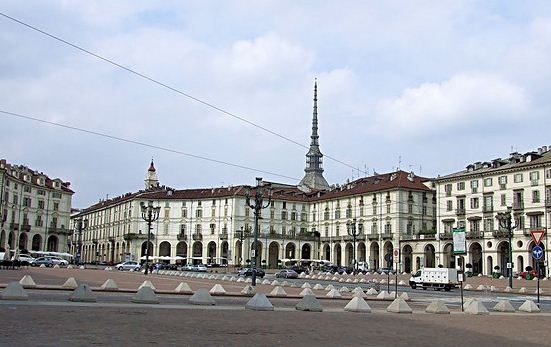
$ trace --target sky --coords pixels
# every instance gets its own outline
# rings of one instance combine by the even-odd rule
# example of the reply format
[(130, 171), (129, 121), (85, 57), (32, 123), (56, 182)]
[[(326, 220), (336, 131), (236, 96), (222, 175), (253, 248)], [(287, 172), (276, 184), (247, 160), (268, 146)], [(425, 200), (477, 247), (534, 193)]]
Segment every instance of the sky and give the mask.
[[(150, 160), (154, 160), (160, 183), (178, 189), (215, 187), (255, 183), (255, 177), (296, 185), (304, 175), (306, 147), (310, 141), (314, 82), (317, 78), (320, 147), (324, 157), (324, 176), (331, 185), (399, 168), (428, 178), (463, 170), (469, 163), (507, 157), (511, 151), (526, 152), (551, 144), (551, 97), (551, 1), (133, 1), (34, 1), (4, 0), (0, 2), (0, 12), (164, 84), (171, 90), (60, 42), (0, 15), (0, 110), (67, 126), (62, 127), (0, 113), (0, 157), (72, 183), (74, 208), (83, 208), (103, 199), (142, 189)], [(100, 133), (135, 142), (126, 142), (89, 133)]]

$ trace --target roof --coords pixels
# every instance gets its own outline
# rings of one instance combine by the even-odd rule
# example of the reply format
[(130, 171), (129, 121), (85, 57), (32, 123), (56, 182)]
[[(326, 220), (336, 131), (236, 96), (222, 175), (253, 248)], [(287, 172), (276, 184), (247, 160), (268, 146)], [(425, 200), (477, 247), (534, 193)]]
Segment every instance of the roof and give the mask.
[(436, 181), (443, 181), (466, 177), (497, 174), (513, 170), (518, 170), (529, 167), (550, 164), (551, 162), (551, 147), (548, 151), (547, 147), (539, 148), (537, 152), (533, 151), (522, 154), (515, 152), (511, 153), (508, 158), (504, 159), (500, 158), (494, 159), (489, 162), (476, 162), (468, 165), (465, 170), (462, 170), (454, 173), (439, 177)]
[[(279, 201), (314, 202), (381, 191), (396, 189), (402, 189), (422, 191), (432, 191), (424, 183), (431, 179), (422, 177), (402, 171), (389, 173), (362, 178), (342, 186), (336, 186), (328, 190), (304, 192), (297, 186), (275, 183), (271, 183), (272, 189), (272, 198)], [(152, 200), (204, 200), (224, 198), (230, 198), (235, 196), (244, 197), (255, 194), (255, 188), (243, 185), (223, 187), (188, 189), (178, 190), (164, 186), (156, 187), (132, 193), (128, 193), (111, 199), (101, 201), (83, 210), (83, 213), (101, 209), (135, 199)], [(264, 197), (268, 199), (268, 193), (266, 189)]]
[[(26, 166), (22, 165), (17, 165), (8, 163), (6, 159), (0, 159), (0, 170), (4, 170), (7, 174), (9, 176), (13, 178), (22, 182), (27, 182), (40, 187), (48, 188), (54, 190), (60, 190), (74, 195), (74, 191), (69, 188), (71, 183), (67, 181), (66, 182), (58, 178), (53, 179), (49, 177), (45, 174), (41, 172), (32, 169)], [(18, 175), (25, 174), (30, 175), (30, 181), (26, 181), (21, 177), (17, 177), (13, 175), (14, 170)], [(39, 179), (44, 179), (44, 184), (39, 184)], [(59, 188), (55, 187), (55, 182), (59, 182), (60, 184)]]

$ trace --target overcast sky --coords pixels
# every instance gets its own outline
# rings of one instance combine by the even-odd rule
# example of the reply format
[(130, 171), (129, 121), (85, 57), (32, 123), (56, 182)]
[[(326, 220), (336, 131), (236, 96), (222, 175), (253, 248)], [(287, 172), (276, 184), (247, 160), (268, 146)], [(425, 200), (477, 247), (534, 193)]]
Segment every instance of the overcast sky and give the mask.
[[(322, 153), (359, 168), (382, 173), (401, 168), (429, 178), (458, 171), (470, 163), (506, 157), (512, 149), (523, 153), (550, 144), (551, 116), (551, 1), (114, 1), (5, 1), (0, 2), (1, 12), (82, 47), (304, 145), (309, 145), (314, 78), (318, 80), (319, 133)], [(12, 112), (196, 155), (272, 172), (289, 178), (246, 170), (5, 115), (0, 113), (0, 157), (73, 183), (73, 207), (83, 208), (103, 198), (141, 189), (150, 160), (154, 158), (161, 183), (178, 189), (255, 183), (255, 175), (274, 181), (295, 184), (303, 177), (306, 149), (109, 64), (0, 16), (0, 110)], [(359, 177), (350, 167), (324, 157), (325, 178), (332, 184)]]

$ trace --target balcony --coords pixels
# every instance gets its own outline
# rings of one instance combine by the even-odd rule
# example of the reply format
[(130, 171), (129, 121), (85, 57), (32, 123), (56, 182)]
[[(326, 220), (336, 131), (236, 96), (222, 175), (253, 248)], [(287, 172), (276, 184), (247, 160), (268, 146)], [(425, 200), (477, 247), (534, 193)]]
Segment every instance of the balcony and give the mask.
[(514, 201), (512, 206), (513, 210), (520, 210), (524, 209), (524, 205), (522, 201)]
[(381, 235), (383, 240), (386, 239), (392, 239), (393, 237), (393, 233), (390, 233), (386, 232)]
[(457, 208), (456, 210), (456, 214), (459, 215), (465, 215), (465, 208)]
[(192, 235), (192, 239), (195, 241), (202, 241), (203, 239), (203, 235), (198, 233), (196, 233)]
[(378, 238), (378, 234), (374, 233), (370, 233), (372, 234), (367, 234), (366, 236), (368, 239), (373, 241), (374, 240), (378, 240), (379, 236)]
[(435, 240), (436, 238), (436, 230), (422, 230), (424, 231), (419, 231), (418, 236), (419, 234), (419, 239), (428, 240)]
[(184, 233), (181, 233), (177, 235), (177, 239), (180, 241), (186, 241), (188, 240), (188, 236)]
[(403, 241), (407, 241), (416, 239), (415, 235), (408, 234), (405, 234), (401, 235), (401, 240)]
[(448, 232), (443, 232), (445, 233), (440, 233), (439, 235), (439, 239), (442, 240), (449, 240), (453, 238), (452, 235), (452, 233)]
[(29, 232), (31, 229), (31, 225), (27, 223), (25, 223), (21, 226), (21, 230), (24, 231)]
[(112, 243), (116, 242), (115, 241), (115, 237), (111, 236), (109, 238), (108, 236), (108, 241)]
[(469, 239), (482, 239), (483, 237), (483, 232), (479, 231), (470, 231), (466, 233), (466, 238)]
[(551, 208), (551, 198), (546, 198), (545, 201), (545, 205), (547, 208)]
[(224, 232), (219, 235), (220, 240), (227, 240), (228, 238), (228, 233), (226, 232)]
[[(233, 235), (235, 239), (240, 239), (241, 237), (241, 231), (235, 231)], [(243, 239), (244, 239), (251, 236), (251, 232), (247, 231), (243, 231)]]
[(493, 213), (493, 206), (483, 206), (483, 213)]
[(509, 232), (505, 230), (497, 230), (492, 232), (492, 236), (499, 239), (502, 238), (509, 238)]
[[(147, 233), (144, 234), (140, 233), (126, 233), (128, 234), (124, 234), (123, 237), (125, 241), (130, 241), (136, 239), (147, 239)], [(151, 234), (149, 239), (153, 239), (155, 235)]]
[(92, 240), (92, 244), (93, 242), (96, 246), (98, 243), (98, 239), (97, 238), (93, 238)]
[(50, 226), (48, 229), (48, 233), (50, 234), (65, 235), (71, 235), (73, 234), (73, 230), (68, 229), (64, 228), (59, 228), (54, 226)]
[(9, 226), (10, 230), (18, 230), (19, 228), (19, 223), (10, 223)]

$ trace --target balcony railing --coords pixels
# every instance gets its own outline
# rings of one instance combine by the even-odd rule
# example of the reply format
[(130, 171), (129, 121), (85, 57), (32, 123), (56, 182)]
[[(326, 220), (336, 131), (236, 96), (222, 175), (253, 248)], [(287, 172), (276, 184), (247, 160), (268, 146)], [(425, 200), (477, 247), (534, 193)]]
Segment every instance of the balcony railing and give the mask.
[(192, 235), (193, 240), (196, 241), (202, 241), (203, 239), (203, 235), (201, 234), (196, 233)]
[(9, 226), (10, 230), (18, 230), (19, 228), (19, 223), (10, 223)]
[(493, 206), (483, 206), (483, 213), (492, 213), (493, 211)]
[(227, 231), (225, 234), (224, 232), (219, 235), (220, 240), (226, 240), (228, 239), (228, 235)]
[[(128, 241), (136, 239), (147, 239), (147, 233), (128, 233), (123, 235), (124, 240)], [(151, 234), (149, 239), (153, 239), (154, 238), (154, 234)]]
[(514, 201), (513, 204), (512, 208), (515, 210), (520, 210), (524, 208), (524, 205), (522, 201)]
[(452, 233), (448, 232), (443, 232), (445, 233), (440, 233), (439, 236), (440, 240), (447, 240), (452, 239)]
[(492, 232), (492, 236), (495, 238), (509, 238), (509, 232), (505, 230), (497, 230)]
[[(235, 231), (233, 235), (235, 239), (240, 239), (241, 237), (241, 231)], [(243, 237), (244, 239), (251, 236), (252, 233), (248, 231), (243, 231)]]
[(181, 233), (177, 235), (177, 239), (180, 241), (186, 241), (188, 240), (188, 236), (184, 233)]
[(386, 232), (381, 235), (382, 237), (382, 239), (392, 239), (393, 237), (393, 233), (390, 233)]
[(456, 214), (459, 215), (465, 215), (465, 208), (457, 208), (456, 210)]
[(29, 232), (31, 229), (31, 225), (27, 223), (25, 223), (21, 226), (21, 230), (24, 231)]
[(470, 231), (466, 233), (466, 238), (469, 239), (479, 239), (483, 238), (483, 232), (479, 231)]
[(68, 229), (64, 228), (60, 228), (51, 226), (48, 229), (48, 233), (50, 234), (67, 235), (71, 235), (73, 234), (73, 230)]

